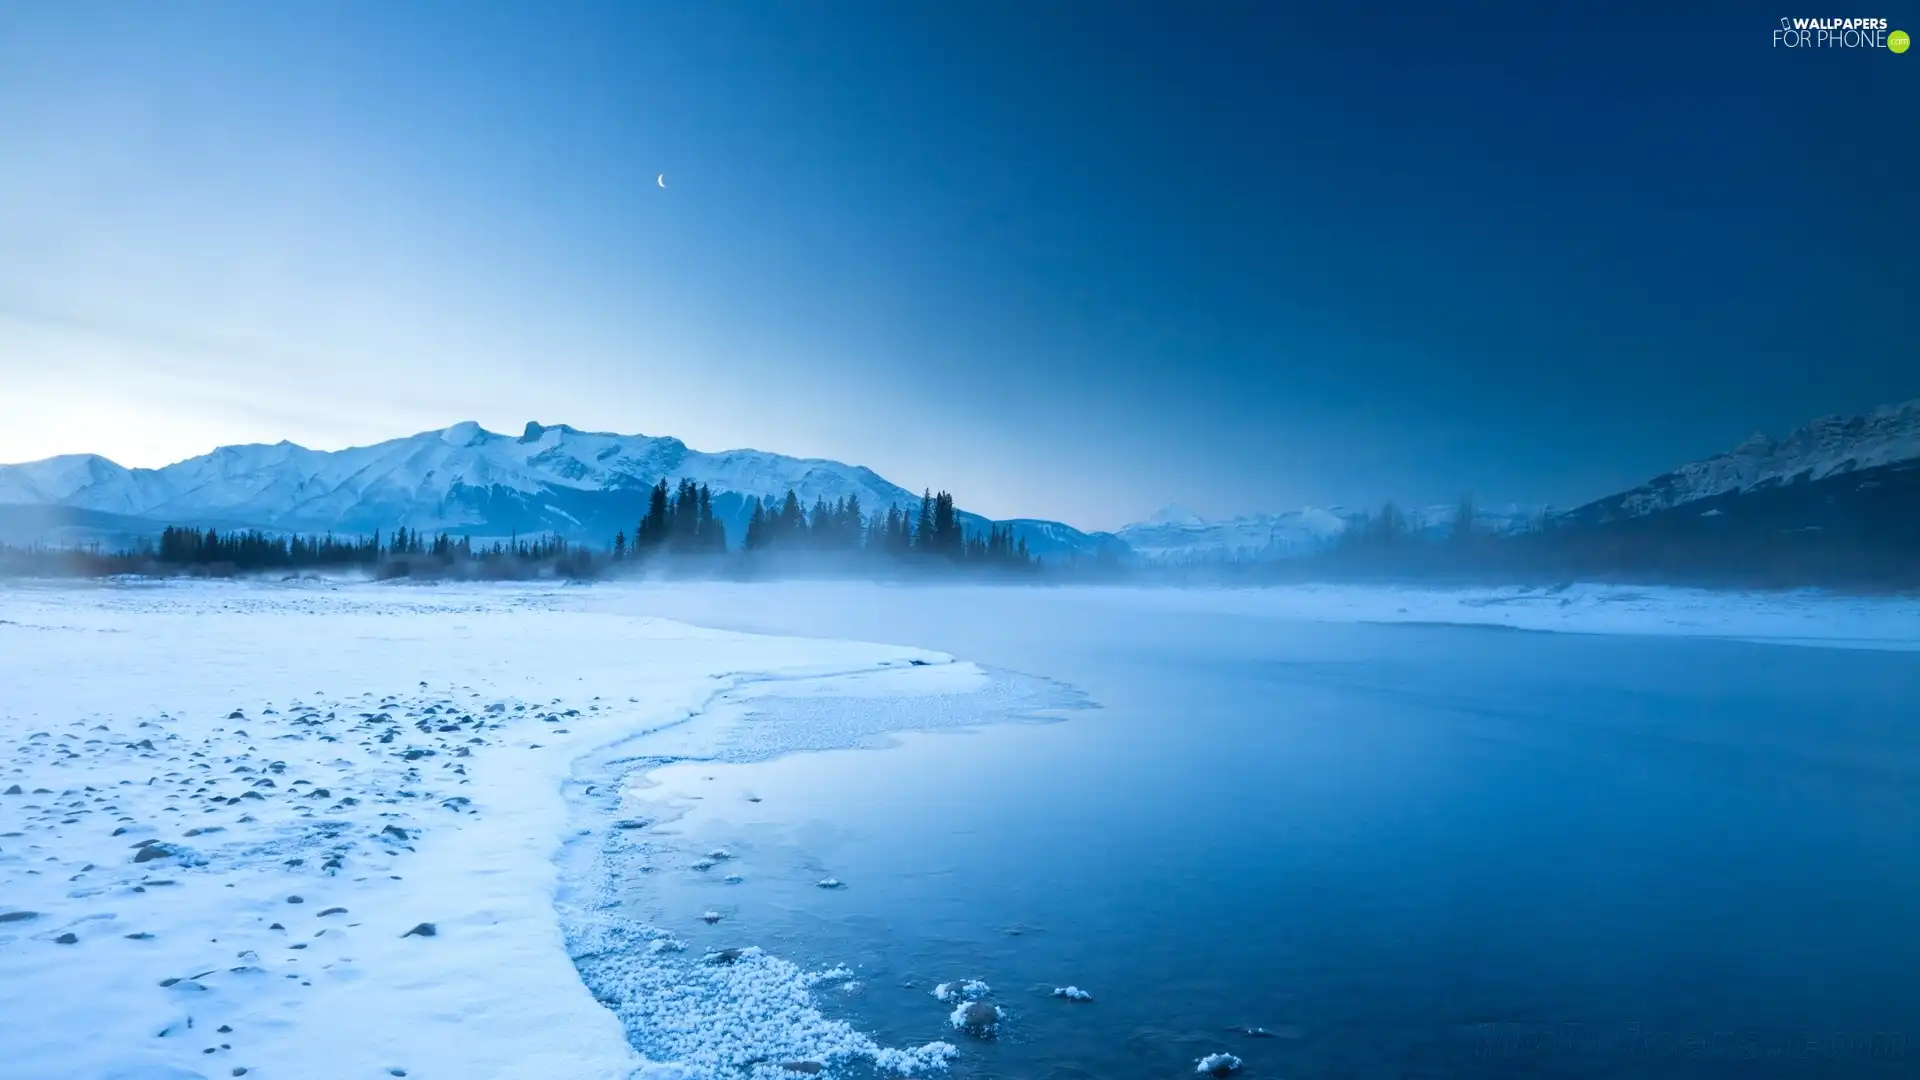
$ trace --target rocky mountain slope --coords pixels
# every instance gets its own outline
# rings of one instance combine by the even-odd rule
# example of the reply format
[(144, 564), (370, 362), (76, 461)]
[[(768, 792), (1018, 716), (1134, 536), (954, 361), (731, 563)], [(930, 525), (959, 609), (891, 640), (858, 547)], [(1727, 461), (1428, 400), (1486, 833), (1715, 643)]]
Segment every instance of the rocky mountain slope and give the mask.
[(1727, 452), (1677, 468), (1635, 488), (1595, 501), (1570, 512), (1569, 517), (1581, 522), (1596, 524), (1645, 516), (1724, 495), (1743, 495), (1836, 479), (1920, 460), (1920, 398), (1859, 416), (1829, 416), (1818, 419), (1777, 440), (1758, 433)]

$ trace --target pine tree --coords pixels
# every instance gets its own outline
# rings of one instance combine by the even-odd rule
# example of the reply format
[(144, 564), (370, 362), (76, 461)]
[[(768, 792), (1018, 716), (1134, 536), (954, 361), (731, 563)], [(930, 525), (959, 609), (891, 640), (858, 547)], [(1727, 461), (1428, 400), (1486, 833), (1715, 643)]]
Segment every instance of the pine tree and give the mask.
[(833, 511), (822, 496), (817, 496), (812, 508), (807, 517), (808, 539), (813, 546), (822, 547), (829, 545), (834, 529)]
[(936, 551), (956, 559), (963, 555), (963, 548), (959, 525), (956, 519), (952, 496), (943, 490), (936, 496), (933, 513), (933, 534), (935, 541), (933, 546)]
[(765, 515), (762, 503), (756, 499), (753, 504), (749, 517), (743, 542), (743, 550), (758, 550), (765, 545)]
[(862, 544), (865, 521), (857, 493), (851, 493), (846, 497), (843, 509), (843, 528), (841, 546), (850, 550), (859, 548)]
[(935, 543), (934, 504), (931, 490), (927, 489), (923, 493), (918, 519), (915, 526), (912, 542), (914, 548), (925, 551), (932, 551)]
[(912, 529), (913, 525), (908, 508), (899, 508), (895, 526), (891, 534), (891, 551), (897, 555), (905, 555), (911, 552), (913, 544)]
[(712, 510), (711, 493), (708, 485), (703, 483), (699, 487), (697, 497), (697, 527), (698, 549), (710, 552), (725, 552), (725, 541), (723, 527), (715, 519)]
[(677, 552), (692, 550), (697, 538), (698, 518), (698, 494), (691, 480), (682, 478), (677, 485), (672, 503), (668, 531), (670, 547)]
[(669, 488), (663, 476), (650, 490), (647, 512), (637, 527), (635, 544), (636, 552), (640, 549), (656, 549), (665, 544), (669, 534)]
[(781, 543), (793, 543), (798, 541), (804, 536), (805, 530), (804, 512), (801, 508), (795, 492), (790, 488), (786, 493), (779, 515), (779, 528), (776, 532)]

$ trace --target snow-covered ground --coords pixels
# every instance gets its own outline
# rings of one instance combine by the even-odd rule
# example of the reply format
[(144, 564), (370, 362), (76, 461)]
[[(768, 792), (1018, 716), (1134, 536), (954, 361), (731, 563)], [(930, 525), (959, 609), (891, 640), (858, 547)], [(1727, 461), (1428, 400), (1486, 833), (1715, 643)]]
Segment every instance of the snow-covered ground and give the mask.
[[(567, 1077), (787, 1075), (783, 1063), (868, 1058), (900, 1074), (940, 1067), (946, 1047), (884, 1048), (812, 1008), (809, 988), (824, 977), (749, 948), (726, 964), (672, 952), (671, 931), (625, 923), (605, 890), (561, 881), (561, 865), (593, 862), (640, 832), (619, 817), (621, 767), (685, 752), (744, 757), (804, 747), (849, 745), (891, 728), (974, 722), (1009, 703), (977, 667), (913, 648), (726, 634), (643, 617), (568, 609), (578, 589), (187, 584), (0, 588), (0, 1078)], [(902, 707), (859, 711), (865, 725), (767, 724), (745, 735), (755, 702), (773, 695), (828, 700), (877, 696)], [(664, 1049), (679, 1065), (653, 1066), (630, 1045)]]
[[(916, 648), (719, 632), (649, 617), (648, 610), (735, 612), (759, 604), (921, 603), (966, 618), (952, 585), (928, 590), (853, 584), (548, 586), (184, 583), (0, 586), (0, 1078), (196, 1078), (773, 1076), (864, 1061), (892, 1075), (937, 1070), (950, 1051), (943, 1043), (889, 1048), (817, 1010), (814, 998), (854, 974), (805, 971), (746, 942), (713, 955), (682, 949), (674, 926), (638, 923), (622, 909), (620, 875), (674, 853), (652, 841), (630, 774), (660, 760), (755, 760), (787, 751), (861, 745), (902, 729), (961, 725), (1070, 702), (1070, 692)], [(1465, 623), (1580, 632), (1695, 635), (1874, 648), (1920, 648), (1920, 600), (1576, 586), (1550, 590), (1424, 590), (1304, 586), (1253, 590), (1091, 589), (1021, 591), (1030, 602), (1069, 602), (1122, 619), (1196, 609), (1278, 619)]]

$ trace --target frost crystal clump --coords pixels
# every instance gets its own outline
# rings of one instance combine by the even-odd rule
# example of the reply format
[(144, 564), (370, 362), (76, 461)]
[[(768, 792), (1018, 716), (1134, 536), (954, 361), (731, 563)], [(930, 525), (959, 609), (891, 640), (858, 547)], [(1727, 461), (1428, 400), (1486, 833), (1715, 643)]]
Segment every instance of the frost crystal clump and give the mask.
[(991, 992), (989, 985), (979, 980), (966, 980), (961, 982), (944, 982), (937, 985), (932, 991), (932, 995), (942, 1002), (971, 1001), (981, 999)]
[(1195, 1070), (1197, 1074), (1218, 1077), (1225, 1077), (1239, 1070), (1242, 1065), (1241, 1059), (1233, 1055), (1225, 1053), (1214, 1053), (1206, 1056), (1198, 1060)]

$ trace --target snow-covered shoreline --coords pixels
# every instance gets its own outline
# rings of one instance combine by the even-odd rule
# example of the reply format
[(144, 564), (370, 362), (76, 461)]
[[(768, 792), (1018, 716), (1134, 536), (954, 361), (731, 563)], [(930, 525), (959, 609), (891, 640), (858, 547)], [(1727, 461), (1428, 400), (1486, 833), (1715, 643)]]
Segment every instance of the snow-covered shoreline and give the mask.
[(1508, 586), (1424, 587), (1397, 585), (1309, 584), (1236, 587), (963, 585), (936, 582), (904, 584), (796, 579), (776, 582), (621, 584), (578, 590), (567, 601), (583, 610), (651, 614), (760, 632), (790, 632), (799, 625), (792, 617), (757, 618), (756, 611), (783, 613), (864, 605), (876, 609), (907, 602), (958, 610), (987, 590), (1003, 590), (1028, 606), (1050, 603), (1115, 617), (1151, 618), (1158, 613), (1214, 614), (1282, 622), (1424, 624), (1579, 634), (1705, 638), (1781, 645), (1906, 651), (1920, 649), (1920, 595), (1863, 596), (1816, 591), (1716, 591), (1673, 587), (1575, 583), (1549, 587)]
[[(347, 577), (275, 581), (168, 579), (0, 579), (0, 598), (41, 598), (57, 610), (63, 596), (92, 597), (87, 605), (138, 610), (152, 597), (203, 591), (219, 599), (220, 610), (243, 611), (260, 605), (260, 597), (285, 594), (327, 598), (325, 603), (398, 603), (417, 611), (459, 610), (484, 600), (501, 610), (575, 611), (633, 616), (653, 614), (659, 597), (698, 591), (737, 609), (770, 594), (824, 598), (882, 595), (949, 595), (963, 591), (1004, 589), (1066, 595), (1095, 605), (1149, 614), (1155, 611), (1192, 611), (1309, 622), (1427, 623), (1569, 633), (1699, 637), (1819, 647), (1920, 650), (1920, 594), (1863, 595), (1812, 589), (1765, 591), (1573, 582), (1552, 586), (1433, 586), (1322, 583), (1248, 586), (1030, 585), (799, 578), (765, 582), (630, 579), (575, 586), (559, 582), (385, 583)], [(717, 604), (718, 622), (733, 622)]]
[[(926, 650), (838, 641), (744, 636), (635, 616), (564, 610), (558, 592), (494, 587), (421, 589), (201, 585), (0, 591), (0, 871), (0, 1077), (607, 1077), (705, 1075), (705, 1069), (652, 1065), (631, 1048), (622, 1021), (581, 982), (557, 903), (566, 835), (579, 832), (577, 763), (623, 767), (610, 746), (670, 758), (687, 739), (724, 746), (753, 694), (954, 698), (979, 691), (989, 680), (978, 668)], [(937, 1047), (900, 1057), (847, 1030), (819, 1028), (800, 1041), (820, 1053), (881, 1055), (895, 1069), (937, 1063)], [(806, 976), (756, 952), (734, 974), (760, 973), (769, 993), (805, 996)], [(942, 722), (942, 713), (905, 711), (894, 727)], [(687, 999), (709, 1023), (720, 1004)], [(863, 734), (834, 731), (792, 738), (841, 740)]]
[(1903, 650), (1920, 649), (1920, 595), (1856, 596), (1809, 590), (1775, 592), (1719, 591), (1676, 587), (1571, 583), (1552, 587), (1429, 587), (1345, 585), (1296, 585), (1232, 589), (1134, 589), (1115, 592), (1108, 600), (1143, 610), (1201, 611), (1307, 621), (1447, 624), (1568, 633), (1701, 637), (1790, 645)]
[[(814, 996), (841, 974), (804, 971), (743, 941), (719, 959), (673, 951), (674, 926), (634, 920), (622, 906), (620, 875), (675, 855), (634, 823), (634, 773), (673, 759), (752, 761), (791, 751), (864, 745), (899, 730), (975, 724), (1064, 701), (1044, 687), (919, 648), (713, 631), (647, 614), (660, 609), (689, 619), (763, 602), (770, 588), (784, 604), (917, 603), (948, 612), (967, 600), (958, 586), (790, 585), (396, 585), (186, 582), (0, 586), (0, 1010), (0, 1078), (430, 1077), (664, 1078), (783, 1074), (785, 1064), (872, 1062), (899, 1074), (937, 1068), (942, 1046), (886, 1047), (814, 1008)], [(1920, 601), (1797, 594), (1710, 594), (1591, 585), (1551, 590), (1425, 590), (1300, 586), (1241, 590), (1065, 588), (1077, 605), (1121, 619), (1195, 610), (1266, 619), (1466, 624), (1577, 632), (1687, 635), (1882, 649), (1920, 648)], [(698, 588), (698, 604), (667, 603)]]

